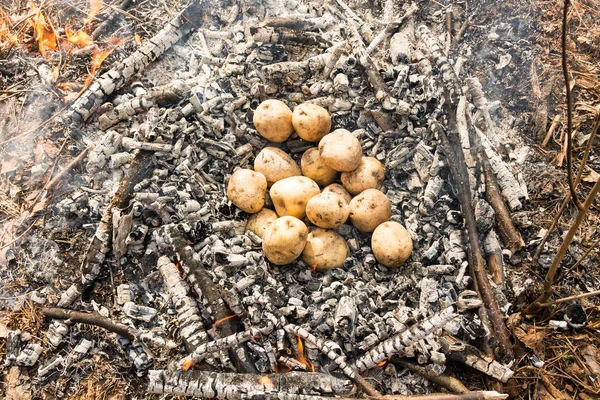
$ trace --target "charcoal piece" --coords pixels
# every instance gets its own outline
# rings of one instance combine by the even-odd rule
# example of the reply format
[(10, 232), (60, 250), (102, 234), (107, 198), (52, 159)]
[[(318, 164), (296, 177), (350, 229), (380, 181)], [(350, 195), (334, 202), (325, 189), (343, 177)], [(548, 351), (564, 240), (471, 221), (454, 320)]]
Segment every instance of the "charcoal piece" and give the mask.
[(25, 367), (33, 366), (38, 360), (43, 350), (42, 346), (38, 344), (34, 343), (28, 343), (25, 347), (19, 354), (16, 359), (16, 364), (20, 366), (27, 366)]
[(21, 351), (21, 330), (11, 330), (7, 332), (6, 344), (6, 348), (5, 365), (9, 365), (16, 361)]

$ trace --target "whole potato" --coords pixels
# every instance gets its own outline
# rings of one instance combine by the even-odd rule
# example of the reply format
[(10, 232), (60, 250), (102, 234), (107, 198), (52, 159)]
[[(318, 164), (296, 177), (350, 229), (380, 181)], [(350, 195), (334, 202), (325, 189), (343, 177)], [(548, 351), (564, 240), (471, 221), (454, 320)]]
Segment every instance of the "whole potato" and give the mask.
[(327, 191), (319, 194), (311, 198), (308, 202), (306, 208), (306, 214), (309, 220), (318, 227), (325, 228), (335, 228), (345, 223), (349, 215), (349, 206), (345, 199), (340, 195), (331, 191)]
[(229, 200), (239, 208), (248, 213), (255, 213), (261, 210), (264, 205), (267, 187), (267, 181), (263, 174), (247, 169), (239, 169), (233, 173), (228, 183), (227, 194)]
[(410, 256), (413, 249), (412, 239), (408, 231), (399, 223), (393, 221), (389, 221), (381, 224), (374, 230), (371, 241), (371, 246), (375, 257), (380, 263), (388, 267), (395, 268), (401, 266)]
[(345, 240), (339, 235), (333, 231), (317, 228), (308, 234), (308, 239), (306, 245), (302, 254), (302, 258), (305, 263), (319, 271), (326, 271), (335, 268), (342, 267), (344, 261), (349, 255), (349, 249)]
[(338, 194), (343, 197), (345, 201), (349, 204), (352, 199), (352, 197), (347, 191), (341, 184), (334, 183), (327, 186), (323, 189), (323, 192), (333, 192)]
[(309, 103), (304, 103), (297, 106), (294, 110), (292, 116), (292, 124), (298, 136), (307, 141), (312, 142), (317, 142), (330, 132), (331, 126), (331, 117), (326, 109), (315, 104)]
[(380, 189), (384, 179), (384, 167), (376, 158), (370, 157), (362, 157), (360, 164), (355, 170), (343, 172), (341, 175), (341, 180), (344, 186), (350, 194), (355, 195), (369, 188)]
[(272, 185), (276, 181), (292, 176), (297, 176), (301, 175), (301, 170), (297, 164), (289, 155), (279, 148), (271, 147), (264, 147), (256, 157), (254, 163), (254, 170), (261, 173), (266, 177), (268, 185)]
[(308, 230), (305, 224), (300, 220), (291, 216), (284, 216), (273, 221), (266, 229), (263, 237), (262, 248), (265, 255), (273, 264), (282, 265), (288, 264), (298, 258), (304, 249), (307, 240)]
[(351, 221), (358, 230), (364, 232), (373, 232), (377, 226), (384, 222), (389, 220), (391, 216), (391, 204), (388, 198), (380, 191), (376, 189), (367, 189), (356, 196), (351, 200), (349, 217)]
[(305, 151), (301, 159), (301, 166), (302, 174), (315, 181), (318, 185), (323, 186), (329, 185), (337, 179), (338, 172), (326, 165), (321, 158), (317, 147), (313, 147)]
[(261, 238), (263, 238), (266, 228), (274, 221), (278, 218), (277, 213), (271, 209), (263, 208), (257, 213), (251, 215), (248, 219), (246, 224), (245, 231), (251, 231)]
[(273, 142), (285, 142), (293, 132), (292, 117), (292, 112), (286, 104), (278, 100), (270, 99), (262, 102), (255, 110), (253, 118), (253, 122), (258, 133), (266, 139)]
[(326, 165), (337, 171), (351, 171), (356, 169), (360, 164), (362, 157), (362, 150), (359, 140), (350, 132), (344, 129), (337, 129), (321, 139), (318, 146), (321, 158)]
[(298, 218), (304, 218), (306, 214), (306, 205), (311, 198), (319, 194), (320, 190), (317, 184), (309, 178), (302, 176), (294, 176), (275, 182), (272, 186), (269, 193), (276, 211), (279, 216), (292, 216)]

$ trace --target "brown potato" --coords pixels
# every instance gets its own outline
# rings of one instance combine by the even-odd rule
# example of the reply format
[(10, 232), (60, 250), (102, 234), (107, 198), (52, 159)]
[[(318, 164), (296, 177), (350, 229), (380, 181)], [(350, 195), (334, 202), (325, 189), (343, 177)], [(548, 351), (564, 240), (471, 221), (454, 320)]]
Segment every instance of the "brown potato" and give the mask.
[(369, 188), (380, 189), (384, 179), (384, 167), (376, 158), (370, 157), (363, 157), (358, 168), (352, 171), (343, 172), (341, 175), (341, 180), (344, 186), (350, 194), (355, 195)]
[(347, 191), (341, 184), (334, 183), (329, 185), (324, 188), (322, 192), (333, 192), (338, 194), (342, 196), (347, 203), (349, 204), (352, 199), (352, 197)]
[(326, 271), (335, 268), (342, 267), (345, 259), (349, 256), (349, 249), (345, 240), (339, 235), (333, 231), (317, 228), (309, 233), (306, 245), (302, 254), (302, 258), (305, 263), (319, 271)]
[(338, 172), (323, 163), (317, 147), (313, 147), (305, 151), (301, 159), (301, 166), (302, 174), (315, 181), (318, 185), (323, 186), (329, 185), (337, 179)]
[(345, 223), (349, 215), (349, 206), (345, 199), (340, 195), (331, 191), (327, 191), (319, 194), (311, 198), (308, 202), (306, 208), (306, 214), (309, 220), (318, 227), (325, 228), (335, 228)]
[(401, 266), (410, 256), (413, 249), (412, 239), (409, 233), (404, 226), (399, 223), (393, 221), (389, 221), (381, 224), (374, 230), (371, 241), (371, 245), (375, 258), (382, 264), (391, 268), (396, 268)]
[(293, 216), (297, 218), (304, 218), (306, 214), (306, 205), (311, 198), (319, 194), (320, 190), (317, 184), (312, 180), (303, 176), (295, 176), (283, 179), (274, 183), (270, 190), (270, 196), (274, 206), (279, 216)]
[(321, 158), (324, 163), (336, 171), (351, 171), (356, 169), (360, 164), (362, 157), (362, 150), (359, 140), (350, 132), (344, 129), (338, 129), (322, 138), (318, 146)]
[(264, 147), (256, 157), (254, 163), (254, 170), (263, 174), (266, 178), (269, 186), (275, 182), (291, 176), (298, 176), (302, 174), (300, 168), (294, 160), (289, 155), (279, 148), (271, 147)]
[(294, 130), (292, 123), (292, 112), (286, 104), (278, 100), (270, 99), (262, 102), (255, 110), (253, 118), (253, 122), (258, 133), (266, 139), (273, 142), (283, 142), (288, 139)]
[(239, 169), (232, 174), (228, 184), (227, 193), (229, 200), (239, 208), (248, 213), (255, 213), (261, 210), (264, 206), (267, 187), (267, 181), (263, 174), (247, 169)]
[(289, 264), (299, 257), (303, 250), (307, 242), (308, 230), (305, 224), (300, 220), (291, 216), (285, 216), (275, 220), (267, 227), (263, 237), (262, 249), (265, 255), (273, 264), (282, 265)]
[(317, 142), (330, 132), (331, 126), (331, 117), (326, 109), (315, 104), (309, 103), (304, 103), (297, 106), (294, 110), (292, 116), (292, 124), (298, 136), (307, 141), (312, 142)]
[(388, 198), (380, 191), (376, 189), (367, 189), (352, 199), (350, 203), (350, 210), (349, 217), (351, 221), (358, 230), (364, 232), (373, 232), (377, 226), (384, 222), (389, 220), (391, 216), (391, 204)]
[(266, 228), (274, 221), (278, 218), (277, 213), (271, 209), (263, 208), (257, 213), (251, 215), (248, 219), (246, 224), (245, 231), (251, 231), (261, 238), (263, 238)]

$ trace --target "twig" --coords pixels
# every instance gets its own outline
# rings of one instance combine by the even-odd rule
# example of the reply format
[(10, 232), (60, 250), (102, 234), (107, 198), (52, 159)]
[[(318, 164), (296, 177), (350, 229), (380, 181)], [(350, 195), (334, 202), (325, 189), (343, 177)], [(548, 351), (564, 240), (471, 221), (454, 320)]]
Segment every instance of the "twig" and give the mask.
[(546, 135), (542, 142), (542, 147), (546, 147), (546, 146), (552, 137), (560, 120), (560, 116), (558, 113), (554, 118), (549, 129), (548, 130)]
[(75, 323), (82, 323), (97, 326), (119, 335), (133, 342), (136, 338), (137, 332), (125, 325), (116, 323), (96, 312), (90, 313), (81, 312), (55, 307), (50, 308), (42, 308), (41, 313), (45, 316), (49, 317), (53, 319), (68, 320)]
[(512, 359), (514, 355), (509, 338), (509, 334), (502, 317), (498, 303), (492, 291), (485, 267), (485, 263), (481, 252), (476, 222), (472, 206), (468, 177), (468, 173), (463, 153), (460, 147), (456, 123), (456, 103), (444, 106), (448, 117), (448, 137), (438, 124), (438, 134), (447, 157), (457, 161), (449, 163), (450, 169), (455, 182), (459, 201), (468, 233), (469, 243), (468, 262), (472, 276), (477, 283), (478, 291), (486, 308), (498, 342), (499, 354)]
[(469, 390), (460, 380), (448, 375), (433, 375), (427, 371), (425, 367), (394, 357), (391, 361), (392, 363), (407, 369), (424, 377), (428, 380), (453, 392), (460, 394), (469, 392)]
[(576, 185), (573, 180), (572, 161), (572, 96), (567, 62), (566, 45), (569, 0), (565, 0), (564, 2), (562, 26), (562, 36), (561, 40), (562, 50), (562, 66), (566, 89), (567, 113), (567, 152), (566, 156), (567, 162), (567, 172), (569, 188), (571, 196), (578, 209), (581, 210), (583, 206), (576, 194)]
[(554, 278), (560, 264), (563, 259), (574, 236), (582, 222), (595, 198), (600, 190), (600, 177), (588, 195), (582, 207), (579, 211), (575, 219), (563, 241), (547, 273), (544, 284), (544, 291), (537, 299), (524, 309), (522, 313), (528, 315), (536, 313), (552, 294), (553, 290)]
[(596, 291), (589, 292), (563, 298), (550, 302), (542, 304), (541, 307), (547, 307), (552, 306), (563, 303), (586, 298), (600, 295), (600, 290), (596, 290)]

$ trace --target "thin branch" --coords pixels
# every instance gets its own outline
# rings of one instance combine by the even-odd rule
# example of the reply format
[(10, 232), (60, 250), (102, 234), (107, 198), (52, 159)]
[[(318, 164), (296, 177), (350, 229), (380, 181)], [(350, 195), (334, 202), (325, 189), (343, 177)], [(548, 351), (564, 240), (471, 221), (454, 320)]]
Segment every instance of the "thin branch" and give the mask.
[(555, 301), (550, 302), (542, 304), (541, 307), (547, 307), (552, 306), (563, 303), (586, 298), (600, 295), (600, 290), (595, 290), (597, 291), (588, 292), (555, 300)]
[(562, 66), (566, 89), (567, 111), (567, 171), (569, 188), (571, 196), (578, 209), (582, 210), (582, 205), (576, 195), (576, 185), (573, 180), (572, 161), (572, 107), (572, 96), (567, 61), (566, 39), (567, 35), (568, 12), (569, 0), (565, 0), (564, 2), (562, 26)]
[(575, 263), (575, 264), (568, 269), (556, 282), (557, 285), (561, 282), (574, 270), (581, 264), (584, 260), (600, 243), (600, 238), (598, 238), (586, 251)]
[(49, 308), (42, 308), (41, 313), (45, 316), (49, 317), (53, 319), (68, 320), (75, 323), (81, 323), (98, 326), (112, 332), (124, 337), (133, 342), (136, 337), (136, 332), (132, 329), (122, 324), (116, 323), (98, 313), (89, 313), (81, 312), (55, 307)]

